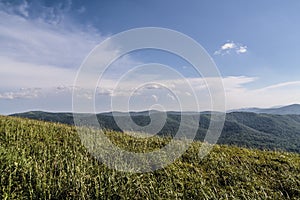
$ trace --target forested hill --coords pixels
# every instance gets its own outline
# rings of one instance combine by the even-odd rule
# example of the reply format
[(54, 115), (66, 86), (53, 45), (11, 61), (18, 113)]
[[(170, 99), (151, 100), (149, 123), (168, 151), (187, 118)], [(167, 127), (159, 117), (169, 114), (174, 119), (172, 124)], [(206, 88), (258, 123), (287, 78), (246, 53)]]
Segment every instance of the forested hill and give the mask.
[(300, 115), (300, 104), (290, 104), (292, 105), (283, 106), (275, 108), (244, 108), (240, 109), (232, 110), (232, 112), (248, 112), (261, 113), (270, 114), (287, 115)]
[[(218, 142), (220, 144), (227, 144), (260, 149), (283, 150), (293, 152), (300, 152), (300, 115), (285, 115), (263, 114), (244, 112), (234, 112), (230, 113), (227, 113), (223, 130)], [(73, 125), (73, 117), (72, 113), (53, 113), (37, 111), (30, 112), (15, 114), (13, 116), (61, 123)], [(157, 135), (166, 135), (173, 136), (178, 129), (181, 117), (179, 112), (167, 112), (167, 122), (163, 128)], [(97, 115), (98, 120), (102, 127), (117, 131), (121, 131), (115, 122), (112, 113), (103, 113)], [(210, 120), (210, 113), (202, 113), (200, 119), (198, 132), (195, 139), (202, 141), (206, 133)], [(137, 112), (131, 113), (131, 116), (134, 121), (141, 126), (146, 125), (150, 122), (150, 118), (148, 112)], [(124, 113), (115, 113), (118, 118), (124, 117)], [(87, 115), (85, 117), (87, 121), (91, 115)], [(154, 114), (161, 114), (158, 112), (154, 112)], [(191, 113), (182, 113), (185, 114), (193, 114)]]

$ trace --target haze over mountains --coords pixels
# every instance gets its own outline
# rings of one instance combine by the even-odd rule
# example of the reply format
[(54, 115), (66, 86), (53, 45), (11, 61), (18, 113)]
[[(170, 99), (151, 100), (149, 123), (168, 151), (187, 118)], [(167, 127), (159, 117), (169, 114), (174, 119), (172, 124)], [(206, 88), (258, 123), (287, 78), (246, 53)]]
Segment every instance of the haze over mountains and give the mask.
[[(219, 144), (227, 144), (253, 148), (279, 150), (283, 150), (293, 152), (300, 152), (300, 105), (292, 105), (278, 108), (262, 109), (242, 109), (238, 112), (230, 112), (226, 114), (226, 118), (223, 130), (218, 141)], [(12, 115), (15, 116), (46, 121), (57, 122), (72, 125), (74, 124), (72, 113), (53, 113), (38, 111), (34, 111)], [(198, 116), (197, 114), (190, 112), (185, 113), (175, 112), (167, 112), (166, 122), (161, 130), (156, 134), (163, 136), (174, 136), (179, 128), (181, 121), (181, 116), (186, 114)], [(131, 126), (121, 130), (116, 123), (115, 119), (123, 120), (126, 114), (121, 112), (98, 113), (97, 118), (101, 127), (117, 131), (131, 131)], [(160, 115), (165, 113), (154, 111), (144, 111), (142, 112), (130, 112), (130, 116), (135, 123), (141, 126), (146, 126), (151, 122), (150, 115)], [(194, 139), (196, 140), (203, 141), (210, 123), (210, 112), (203, 112), (200, 116), (198, 131)], [(189, 124), (184, 124), (187, 138), (193, 127)], [(88, 121), (92, 115), (87, 114), (83, 114), (84, 121)]]
[(273, 114), (284, 115), (291, 114), (300, 115), (300, 104), (291, 104), (293, 105), (289, 105), (275, 108), (247, 108), (235, 109), (228, 112), (247, 112), (260, 113)]

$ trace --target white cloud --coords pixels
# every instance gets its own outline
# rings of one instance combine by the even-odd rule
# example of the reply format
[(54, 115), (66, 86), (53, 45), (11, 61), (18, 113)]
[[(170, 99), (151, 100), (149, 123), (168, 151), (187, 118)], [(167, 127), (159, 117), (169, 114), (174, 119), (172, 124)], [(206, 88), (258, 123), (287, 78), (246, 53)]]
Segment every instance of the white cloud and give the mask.
[(29, 99), (38, 98), (40, 94), (40, 88), (21, 88), (21, 89), (17, 91), (13, 91), (9, 92), (0, 93), (0, 99), (10, 100), (17, 99)]
[(10, 1), (4, 2), (0, 2), (0, 10), (4, 10), (8, 13), (12, 13), (20, 15), (24, 17), (28, 17), (29, 15), (29, 10), (28, 12), (29, 5), (27, 1), (25, 0), (23, 1), (18, 3), (16, 2), (8, 2)]
[(242, 53), (246, 53), (247, 51), (247, 46), (240, 46), (239, 49), (238, 49), (235, 51), (239, 54)]
[(85, 57), (98, 43), (104, 39), (104, 38), (101, 34), (91, 30), (84, 31), (84, 27), (80, 28), (69, 24), (68, 26), (60, 25), (53, 25), (41, 20), (31, 20), (15, 15), (0, 11), (0, 52), (1, 56), (20, 61), (45, 65), (53, 65), (61, 67), (75, 68), (79, 66)]
[(0, 67), (0, 76), (1, 84), (0, 89), (9, 88), (35, 87), (55, 87), (61, 85), (72, 85), (76, 74), (76, 69), (61, 68), (56, 66), (46, 65), (42, 65), (31, 63), (18, 61), (3, 57), (0, 57), (1, 65), (5, 67)]
[(192, 94), (188, 92), (186, 92), (185, 93), (187, 96), (191, 96)]
[(228, 42), (230, 43), (226, 43), (220, 47), (222, 48), (220, 49), (224, 50), (236, 48), (236, 44), (232, 42)]
[[(95, 107), (98, 107), (97, 112), (101, 112), (110, 110), (110, 106), (111, 98), (115, 98), (116, 102), (122, 104), (130, 101), (127, 100), (134, 96), (138, 97), (133, 106), (140, 108), (141, 110), (149, 107), (153, 101), (158, 102), (167, 110), (179, 110), (179, 105), (174, 100), (178, 99), (181, 106), (186, 110), (195, 111), (196, 108), (190, 104), (190, 100), (196, 95), (199, 105), (199, 110), (207, 110), (211, 109), (211, 96), (210, 92), (206, 86), (207, 79), (197, 78), (187, 78), (186, 80), (191, 84), (194, 89), (194, 94), (189, 91), (186, 84), (181, 80), (164, 80), (157, 85), (163, 85), (168, 89), (148, 89), (146, 84), (144, 88), (140, 88), (141, 91), (136, 94), (131, 92), (143, 82), (143, 77), (139, 81), (138, 78), (134, 80), (122, 83), (122, 88), (115, 93), (114, 88), (116, 81), (112, 79), (105, 79), (97, 89), (95, 95), (93, 90), (87, 90), (83, 88), (77, 88), (73, 86), (59, 85), (55, 87), (41, 88), (28, 88), (11, 91), (0, 92), (0, 99), (2, 99), (2, 105), (6, 105), (6, 102), (13, 101), (17, 103), (23, 99), (36, 99), (40, 101), (47, 100), (49, 96), (53, 99), (56, 92), (56, 101), (60, 102), (62, 97), (71, 99), (73, 89), (80, 91), (80, 98), (90, 100), (96, 97), (96, 101), (101, 103)], [(286, 82), (276, 84), (261, 88), (255, 88), (251, 89), (246, 85), (257, 81), (257, 77), (235, 76), (222, 78), (226, 99), (226, 109), (234, 109), (244, 107), (268, 107), (278, 105), (285, 105), (293, 103), (300, 103), (300, 81)], [(209, 78), (210, 88), (214, 88), (216, 83), (215, 78)], [(53, 106), (51, 101), (44, 109), (47, 110), (47, 106)], [(216, 92), (222, 92), (218, 90), (213, 90)], [(123, 107), (127, 108), (125, 104)]]
[[(226, 97), (226, 108), (229, 109), (244, 107), (250, 107), (254, 106), (259, 107), (268, 107), (268, 105), (283, 105), (297, 102), (300, 103), (300, 81), (281, 83), (262, 88), (256, 88), (250, 89), (246, 84), (253, 83), (259, 79), (257, 77), (237, 76), (222, 77), (222, 80)], [(174, 100), (174, 95), (170, 95), (169, 91), (173, 92), (186, 108), (192, 110), (196, 108), (192, 107), (189, 107), (189, 100), (195, 94), (198, 99), (200, 110), (206, 110), (210, 107), (211, 99), (210, 92), (207, 87), (207, 83), (211, 84), (210, 89), (216, 88), (217, 84), (216, 78), (186, 78), (185, 80), (169, 79), (162, 80), (156, 85), (164, 85), (165, 90), (160, 88), (148, 90), (148, 85), (144, 86), (147, 92), (141, 93), (138, 95), (148, 95), (155, 99), (160, 99), (160, 102), (167, 107), (171, 104), (169, 100)], [(122, 83), (122, 94), (120, 91), (115, 95), (119, 97), (131, 96), (131, 91), (143, 83), (143, 78), (133, 80)], [(107, 81), (106, 84), (102, 84), (102, 87), (106, 88), (106, 90), (113, 91), (113, 87), (111, 87), (113, 80)], [(195, 90), (193, 95), (188, 89), (185, 83), (187, 80)], [(173, 107), (173, 109), (178, 109), (178, 107)]]
[[(106, 38), (96, 29), (88, 25), (79, 25), (68, 19), (65, 13), (71, 7), (71, 1), (63, 2), (64, 6), (61, 5), (48, 7), (40, 6), (35, 16), (32, 15), (33, 9), (31, 4), (27, 4), (24, 0), (24, 3), (16, 5), (0, 2), (0, 91), (0, 101), (1, 113), (8, 113), (17, 112), (21, 110), (33, 110), (38, 109), (42, 110), (69, 111), (72, 107), (72, 89), (84, 91), (80, 93), (84, 99), (90, 99), (94, 97), (93, 92), (74, 86), (74, 80), (81, 63), (91, 50), (103, 40)], [(129, 66), (140, 63), (128, 56), (124, 56), (114, 63), (112, 69), (105, 78), (118, 75), (127, 70)], [(108, 59), (119, 57), (117, 49), (107, 49), (95, 62), (104, 62)], [(109, 88), (102, 92), (102, 96), (107, 98), (111, 93)], [(86, 80), (90, 80), (93, 71), (86, 75)], [(40, 88), (38, 91), (30, 88)], [(79, 12), (84, 12), (82, 8)]]
[(161, 86), (157, 84), (148, 84), (144, 87), (147, 89), (151, 89), (150, 90), (154, 89), (158, 89), (162, 87)]
[(25, 2), (17, 7), (18, 10), (23, 16), (28, 17), (29, 16), (28, 9), (29, 5), (28, 5), (27, 1), (23, 1)]
[(154, 102), (158, 102), (158, 98), (159, 99), (157, 95), (152, 95), (152, 98), (156, 101)]
[(275, 89), (288, 88), (286, 87), (300, 86), (300, 81), (290, 81), (292, 82), (287, 82), (276, 84), (260, 89), (260, 91), (265, 91)]
[[(289, 82), (285, 82), (276, 84), (261, 88), (250, 89), (243, 85), (247, 82), (243, 82), (241, 79), (238, 85), (234, 80), (229, 81), (228, 79), (230, 87), (225, 85), (226, 93), (227, 109), (233, 109), (247, 107), (270, 107), (280, 105), (286, 105), (296, 103), (300, 104), (300, 81)], [(256, 79), (254, 77), (253, 81)]]
[[(9, 97), (10, 91), (16, 91), (20, 88), (26, 87), (27, 88), (40, 87), (44, 89), (54, 88), (63, 85), (73, 85), (74, 80), (78, 69), (81, 63), (91, 50), (104, 39), (100, 32), (90, 27), (83, 27), (77, 24), (62, 21), (58, 24), (50, 20), (57, 16), (61, 21), (64, 17), (60, 11), (51, 12), (46, 8), (42, 8), (40, 17), (34, 18), (28, 17), (29, 5), (25, 2), (22, 4), (13, 6), (0, 3), (0, 66), (0, 79), (1, 81), (0, 90), (3, 96)], [(108, 76), (122, 73), (128, 66), (138, 63), (129, 56), (124, 56), (115, 63), (111, 69), (115, 69)], [(114, 49), (109, 49), (102, 53), (102, 58), (97, 58), (96, 62), (100, 61), (104, 62), (111, 58), (118, 57), (118, 51)], [(68, 1), (65, 9), (69, 9), (72, 3)], [(46, 17), (45, 14), (54, 16)], [(91, 75), (92, 73), (86, 75)]]
[[(77, 70), (83, 60), (92, 49), (101, 41), (105, 38), (96, 30), (90, 27), (83, 27), (71, 22), (62, 21), (65, 17), (63, 12), (71, 7), (71, 1), (64, 2), (64, 10), (59, 10), (62, 8), (48, 7), (40, 7), (39, 16), (34, 18), (29, 17), (30, 7), (25, 0), (22, 4), (15, 5), (0, 3), (0, 66), (0, 81), (1, 79), (0, 91), (8, 92), (4, 96), (9, 97), (9, 94), (14, 94), (6, 91), (16, 91), (20, 88), (24, 87), (29, 88), (38, 87), (47, 88), (56, 87), (60, 85), (73, 85)], [(106, 55), (114, 55), (114, 52), (108, 51)], [(55, 23), (58, 18), (61, 23)]]
[(2, 10), (9, 14), (13, 15), (17, 15), (23, 17), (27, 19), (34, 19), (37, 21), (41, 21), (46, 22), (53, 25), (57, 25), (63, 23), (68, 18), (68, 14), (71, 9), (72, 5), (72, 0), (66, 0), (58, 2), (54, 2), (54, 1), (47, 5), (42, 1), (32, 1), (24, 0), (20, 0), (18, 1), (0, 1), (0, 10)]
[(227, 42), (221, 46), (218, 50), (214, 52), (214, 55), (223, 55), (232, 54), (230, 53), (234, 52), (238, 54), (246, 53), (247, 51), (247, 46), (244, 45), (239, 43), (236, 43), (232, 41), (229, 41)]
[[(80, 90), (83, 98), (90, 100), (94, 97), (93, 91), (88, 90), (74, 86), (74, 81), (79, 65), (92, 48), (105, 38), (100, 32), (90, 27), (83, 27), (71, 22), (66, 22), (66, 16), (53, 8), (47, 8), (46, 12), (41, 10), (41, 17), (30, 19), (30, 5), (25, 3), (6, 10), (0, 8), (0, 78), (1, 82), (0, 89), (0, 104), (2, 109), (9, 108), (15, 108), (30, 109), (38, 104), (40, 109), (47, 110), (51, 108), (69, 110), (72, 104), (72, 90)], [(155, 76), (154, 80), (161, 80), (154, 84), (145, 85), (145, 90), (134, 93), (143, 97), (148, 95), (149, 99), (157, 101), (165, 105), (166, 109), (177, 109), (174, 99), (180, 96), (184, 109), (191, 110), (196, 108), (190, 107), (190, 101), (194, 94), (191, 90), (187, 89), (186, 81), (195, 88), (195, 93), (200, 103), (200, 110), (206, 110), (210, 105), (211, 96), (205, 84), (210, 83), (213, 89), (216, 83), (215, 79), (189, 78), (181, 80), (155, 72), (146, 74), (141, 74), (135, 79), (130, 79), (121, 83), (122, 87), (114, 93), (117, 79), (128, 70), (128, 66), (132, 67), (141, 63), (128, 56), (124, 56), (109, 69), (107, 75), (98, 85), (95, 97), (99, 98), (102, 105), (109, 102), (111, 97), (126, 98), (131, 95), (133, 90), (146, 80), (150, 80)], [(266, 107), (300, 102), (300, 81), (279, 83), (263, 88), (249, 89), (246, 84), (256, 81), (257, 77), (235, 76), (222, 78), (226, 95), (227, 109), (246, 107)], [(229, 41), (216, 50), (215, 55), (224, 55), (232, 53), (242, 54), (247, 52), (247, 46)], [(106, 50), (103, 54), (102, 62), (119, 55), (117, 50)], [(91, 80), (92, 72), (86, 74), (85, 80)], [(143, 103), (150, 103), (139, 101), (141, 110)], [(84, 13), (84, 8), (77, 10)], [(66, 9), (72, 5), (68, 2)], [(25, 98), (28, 104), (23, 103)], [(99, 59), (92, 62), (98, 63)], [(172, 90), (174, 95), (169, 95)]]
[(169, 93), (166, 95), (174, 101), (175, 99), (175, 97)]
[(244, 85), (248, 83), (250, 83), (255, 81), (259, 78), (255, 77), (237, 76), (229, 76), (225, 78), (223, 78), (223, 82), (224, 86), (226, 92), (234, 91), (238, 91), (243, 90), (245, 89)]

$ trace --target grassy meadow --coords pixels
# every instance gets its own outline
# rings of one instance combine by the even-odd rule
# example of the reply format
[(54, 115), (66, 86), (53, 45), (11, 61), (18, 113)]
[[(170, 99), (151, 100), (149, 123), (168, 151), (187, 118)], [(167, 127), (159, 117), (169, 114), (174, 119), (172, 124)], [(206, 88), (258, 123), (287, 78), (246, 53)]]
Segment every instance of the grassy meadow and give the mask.
[[(121, 172), (110, 169), (90, 155), (82, 144), (76, 131), (75, 127), (61, 124), (10, 117), (0, 116), (0, 199), (300, 199), (300, 154), (283, 152), (256, 150), (223, 145), (216, 145), (210, 153), (203, 159), (198, 158), (198, 152), (201, 142), (194, 142), (184, 155), (166, 168), (147, 173), (135, 173)], [(158, 148), (168, 143), (170, 138), (156, 137), (145, 139), (139, 139), (113, 131), (106, 131), (106, 135), (116, 144), (125, 149), (140, 152), (144, 152)]]

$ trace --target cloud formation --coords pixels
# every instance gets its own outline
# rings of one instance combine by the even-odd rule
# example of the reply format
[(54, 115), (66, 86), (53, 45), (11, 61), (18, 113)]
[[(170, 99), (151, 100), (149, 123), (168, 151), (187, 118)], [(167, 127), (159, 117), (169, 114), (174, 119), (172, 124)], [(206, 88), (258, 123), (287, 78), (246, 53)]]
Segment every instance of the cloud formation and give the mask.
[(39, 97), (41, 88), (21, 88), (21, 89), (17, 91), (13, 91), (0, 93), (0, 99), (8, 100), (19, 99), (30, 99), (37, 98)]
[(62, 67), (74, 68), (78, 67), (87, 54), (104, 38), (101, 34), (91, 30), (86, 30), (82, 27), (76, 27), (69, 24), (68, 26), (60, 25), (53, 25), (41, 20), (31, 19), (27, 19), (17, 15), (10, 14), (0, 10), (0, 31), (1, 35), (0, 40), (1, 45), (0, 48), (0, 52), (1, 56), (19, 61), (45, 65), (52, 65)]
[(224, 43), (218, 50), (214, 52), (214, 55), (224, 55), (231, 54), (233, 52), (237, 54), (242, 54), (247, 52), (247, 46), (244, 45), (239, 43), (236, 43), (232, 41), (227, 41), (229, 42)]
[[(107, 71), (107, 75), (93, 91), (75, 86), (74, 81), (78, 68), (85, 57), (98, 43), (106, 38), (101, 32), (90, 26), (79, 25), (70, 20), (66, 14), (71, 6), (71, 1), (63, 1), (66, 3), (57, 6), (47, 7), (39, 7), (39, 13), (33, 13), (32, 5), (25, 2), (14, 6), (0, 3), (0, 81), (0, 101), (1, 113), (35, 109), (48, 110), (60, 110), (72, 111), (72, 90), (80, 90), (83, 99), (90, 100), (94, 98), (99, 102), (98, 112), (110, 110), (104, 105), (110, 105), (111, 98), (126, 99), (131, 96), (136, 96), (137, 108), (145, 109), (154, 102), (164, 104), (167, 110), (174, 110), (178, 108), (176, 93), (183, 97), (182, 103), (185, 109), (193, 110), (193, 107), (189, 107), (191, 98), (196, 95), (200, 103), (199, 110), (208, 110), (211, 98), (205, 79), (188, 77), (184, 80), (173, 79), (165, 74), (150, 73), (146, 74), (139, 74), (138, 76), (121, 83), (122, 87), (118, 91), (114, 91), (118, 78), (128, 70), (128, 66), (135, 66), (141, 63), (129, 56), (124, 56), (120, 59)], [(227, 101), (227, 109), (231, 109), (243, 107), (267, 107), (300, 102), (300, 81), (279, 83), (261, 88), (249, 88), (246, 84), (256, 82), (258, 77), (236, 76), (222, 77)], [(213, 54), (217, 55), (240, 54), (247, 53), (248, 49), (245, 45), (231, 41), (227, 41)], [(95, 67), (100, 60), (104, 62), (113, 57), (118, 57), (118, 52), (114, 50), (103, 51), (103, 58), (95, 60)], [(144, 88), (139, 88), (141, 81), (150, 80), (152, 75), (161, 76), (160, 83), (144, 85)], [(196, 89), (194, 93), (186, 89), (185, 80)], [(93, 72), (86, 74), (87, 85), (90, 86), (88, 82)], [(82, 7), (76, 11), (82, 13), (86, 12), (86, 8)], [(209, 82), (214, 84), (213, 80)]]
[[(106, 38), (97, 30), (90, 26), (85, 26), (69, 21), (65, 13), (70, 9), (71, 1), (67, 1), (54, 7), (39, 7), (39, 15), (34, 15), (33, 10), (28, 3), (25, 0), (23, 3), (15, 5), (0, 2), (0, 61), (1, 65), (0, 70), (0, 81), (1, 79), (0, 91), (9, 92), (1, 97), (13, 97), (16, 95), (10, 95), (9, 91), (18, 91), (19, 88), (29, 88), (40, 87), (44, 89), (56, 87), (62, 85), (72, 85), (76, 76), (77, 71), (84, 59), (93, 48)], [(116, 72), (120, 73), (136, 61), (129, 56), (124, 56), (114, 64)], [(103, 58), (99, 58), (94, 62), (103, 61), (118, 56), (118, 52), (113, 49), (110, 49), (103, 53)], [(117, 66), (122, 66), (121, 71)], [(110, 75), (118, 73), (111, 72)]]
[[(94, 90), (90, 90), (73, 86), (61, 85), (55, 87), (45, 88), (23, 88), (16, 90), (0, 92), (0, 103), (4, 109), (11, 101), (15, 105), (21, 104), (24, 105), (27, 100), (35, 100), (39, 102), (47, 101), (48, 102), (39, 109), (48, 110), (52, 107), (57, 103), (59, 108), (63, 108), (68, 111), (71, 104), (72, 92), (74, 90), (80, 91), (80, 98), (90, 101), (95, 98), (97, 112), (110, 111), (110, 107), (112, 98), (121, 105), (124, 103), (131, 103), (129, 108), (133, 110), (145, 110), (155, 103), (160, 103), (165, 110), (178, 110), (180, 105), (184, 106), (184, 110), (196, 111), (194, 107), (189, 107), (189, 102), (196, 94), (199, 104), (199, 110), (209, 110), (211, 107), (211, 95), (206, 85), (206, 80), (202, 78), (188, 78), (184, 81), (188, 81), (194, 89), (195, 94), (189, 93), (183, 80), (171, 79), (166, 79), (159, 83), (164, 85), (168, 88), (164, 89), (157, 87), (153, 87), (149, 88), (149, 85), (140, 85), (143, 80), (138, 78), (130, 81), (123, 82), (121, 90), (114, 92), (116, 80), (110, 79), (106, 79)], [(253, 83), (259, 79), (255, 77), (237, 76), (222, 77), (226, 98), (226, 109), (229, 110), (244, 107), (268, 107), (296, 103), (300, 101), (300, 81), (278, 83), (266, 87), (249, 89), (246, 84)], [(213, 79), (209, 83), (214, 84)], [(27, 110), (31, 110), (29, 104)], [(119, 109), (124, 108), (120, 105)], [(214, 88), (214, 85), (209, 86)], [(178, 100), (182, 101), (179, 104)], [(127, 99), (133, 99), (130, 101)], [(127, 104), (123, 107), (127, 107)]]

